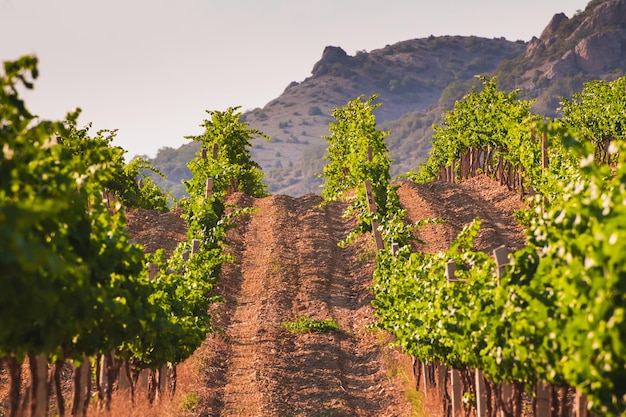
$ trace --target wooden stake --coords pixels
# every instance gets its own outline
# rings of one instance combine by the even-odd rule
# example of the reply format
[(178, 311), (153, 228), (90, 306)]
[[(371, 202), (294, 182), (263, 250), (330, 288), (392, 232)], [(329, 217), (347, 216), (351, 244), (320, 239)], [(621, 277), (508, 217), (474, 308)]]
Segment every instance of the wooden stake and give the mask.
[(399, 248), (399, 244), (396, 242), (392, 242), (391, 246), (391, 250), (394, 260), (398, 252)]
[(476, 369), (475, 372), (476, 396), (476, 400), (477, 416), (485, 416), (487, 406), (486, 389), (484, 376), (482, 371)]
[(384, 244), (382, 240), (382, 237), (378, 229), (379, 225), (378, 222), (373, 221), (372, 224), (372, 230), (375, 242), (376, 251), (384, 249)]
[(455, 276), (456, 268), (457, 270), (457, 265), (455, 261), (451, 260), (446, 263), (445, 276), (448, 282), (458, 282), (458, 278)]
[(374, 197), (371, 183), (369, 180), (365, 180), (364, 183), (366, 192), (366, 196), (368, 204), (369, 210), (373, 214), (377, 212), (377, 209)]
[(505, 270), (506, 265), (508, 265), (508, 251), (507, 246), (503, 245), (493, 250), (493, 255), (497, 266), (496, 273), (498, 285), (500, 285), (500, 279)]
[[(371, 182), (369, 180), (365, 180), (364, 183), (366, 192), (366, 196), (368, 203), (368, 207), (371, 213), (375, 214), (377, 211), (375, 200), (373, 195)], [(372, 232), (374, 237), (376, 249), (377, 251), (384, 249), (384, 244), (382, 240), (382, 236), (378, 230), (378, 223), (372, 220)]]
[(206, 198), (208, 199), (212, 194), (213, 184), (213, 178), (207, 178), (206, 182), (205, 197)]
[(428, 395), (428, 393), (430, 389), (430, 381), (428, 375), (428, 365), (424, 362), (422, 362), (422, 369), (423, 383), (424, 395)]
[(159, 271), (158, 266), (156, 263), (148, 263), (148, 276), (149, 280), (153, 280), (155, 278)]
[(228, 194), (236, 193), (238, 185), (237, 184), (237, 180), (235, 177), (231, 177), (230, 182), (230, 186), (228, 192)]
[(586, 398), (583, 393), (576, 389), (576, 391), (574, 402), (574, 417), (588, 417), (589, 415), (587, 407), (588, 403)]
[(451, 389), (452, 417), (458, 417), (463, 415), (462, 392), (462, 387), (461, 380), (460, 371), (456, 369), (450, 369)]

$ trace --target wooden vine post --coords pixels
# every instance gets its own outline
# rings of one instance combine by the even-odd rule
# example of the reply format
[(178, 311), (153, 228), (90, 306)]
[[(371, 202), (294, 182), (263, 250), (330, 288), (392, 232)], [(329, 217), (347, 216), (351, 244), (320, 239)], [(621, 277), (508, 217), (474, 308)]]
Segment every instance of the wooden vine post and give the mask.
[[(498, 287), (501, 285), (501, 276), (506, 272), (506, 267), (509, 263), (508, 258), (508, 248), (504, 245), (502, 245), (493, 250), (493, 257), (496, 263), (496, 274)], [(500, 398), (502, 403), (511, 406), (514, 404), (513, 397), (513, 388), (511, 384), (505, 383), (501, 383)], [(505, 409), (500, 409), (500, 417), (506, 417), (508, 414)]]
[[(366, 196), (370, 213), (375, 214), (377, 211), (375, 200), (373, 195), (371, 182), (369, 180), (365, 180), (364, 183), (366, 192)], [(376, 250), (380, 250), (384, 248), (382, 237), (378, 229), (378, 222), (372, 220), (372, 230), (375, 242)]]
[(576, 390), (574, 401), (574, 417), (588, 417), (589, 415), (587, 407), (588, 403), (587, 399), (581, 391)]
[[(214, 182), (213, 178), (207, 178), (205, 186), (205, 198), (207, 199), (211, 197), (213, 189), (213, 182)], [(213, 154), (212, 152), (213, 159), (217, 159), (217, 144), (214, 144), (213, 147)], [(207, 151), (203, 147), (202, 152), (202, 159), (207, 159)]]
[(158, 265), (155, 263), (148, 263), (147, 268), (148, 266), (148, 277), (150, 281), (154, 280), (157, 275), (159, 271)]
[(399, 250), (399, 244), (396, 242), (392, 242), (391, 245), (391, 252), (394, 260), (395, 258), (396, 260), (396, 256)]
[[(464, 411), (463, 407), (462, 396), (463, 395), (461, 377), (460, 371), (456, 369), (450, 369), (451, 392), (451, 396), (450, 400), (451, 404), (451, 413), (452, 417), (457, 417), (462, 416)], [(448, 282), (455, 283), (459, 281), (456, 275), (457, 265), (455, 261), (451, 260), (446, 263), (445, 276)]]
[(200, 240), (198, 239), (192, 239), (192, 247), (191, 254), (195, 254), (199, 252), (200, 246)]
[(493, 250), (493, 256), (496, 262), (497, 267), (496, 270), (496, 274), (498, 286), (500, 286), (501, 277), (505, 270), (506, 265), (508, 265), (508, 251), (507, 246), (503, 245)]
[[(376, 204), (372, 189), (371, 181), (365, 179), (364, 184), (366, 192), (366, 196), (370, 213), (375, 214), (377, 210)], [(384, 249), (384, 246), (380, 232), (378, 230), (378, 222), (372, 220), (372, 230), (375, 242), (376, 250), (380, 250)], [(373, 150), (371, 146), (368, 146), (367, 151), (367, 158), (370, 163), (373, 159)]]
[(462, 398), (462, 387), (460, 371), (456, 369), (450, 369), (451, 391), (451, 398), (452, 416), (457, 417), (462, 416), (464, 412)]
[(486, 385), (484, 375), (480, 369), (476, 369), (475, 372), (476, 399), (476, 408), (478, 416), (487, 416), (487, 400)]
[(206, 182), (205, 193), (205, 198), (207, 199), (211, 197), (213, 188), (213, 178), (207, 178)]

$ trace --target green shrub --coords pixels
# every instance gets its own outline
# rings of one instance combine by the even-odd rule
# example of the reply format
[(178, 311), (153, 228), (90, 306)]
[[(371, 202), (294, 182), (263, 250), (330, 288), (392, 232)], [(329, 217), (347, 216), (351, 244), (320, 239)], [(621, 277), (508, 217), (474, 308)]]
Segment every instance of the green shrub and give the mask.
[(299, 315), (295, 320), (283, 323), (283, 327), (293, 334), (312, 332), (317, 333), (331, 333), (329, 332), (341, 333), (342, 331), (338, 322), (334, 319), (330, 318), (323, 320), (313, 319), (305, 315)]

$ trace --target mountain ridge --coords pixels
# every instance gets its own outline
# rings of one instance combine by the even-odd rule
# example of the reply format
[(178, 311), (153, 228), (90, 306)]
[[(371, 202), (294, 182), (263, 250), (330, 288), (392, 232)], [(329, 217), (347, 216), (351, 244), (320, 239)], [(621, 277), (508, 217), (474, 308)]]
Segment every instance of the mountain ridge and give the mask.
[[(473, 36), (434, 36), (402, 41), (369, 52), (359, 51), (352, 57), (339, 46), (326, 46), (320, 59), (312, 67), (311, 76), (300, 82), (289, 83), (281, 95), (261, 107), (243, 113), (242, 120), (272, 138), (270, 143), (260, 139), (252, 141), (251, 155), (262, 167), (271, 193), (295, 196), (319, 192), (326, 142), (322, 137), (327, 135), (332, 109), (344, 106), (348, 101), (364, 96), (378, 95), (375, 114), (380, 129), (391, 133), (385, 140), (393, 161), (390, 174), (395, 177), (415, 169), (427, 158), (433, 133), (432, 125), (441, 123), (445, 111), (453, 108), (454, 103), (478, 84), (475, 75), (496, 76), (500, 90), (521, 89), (519, 98), (536, 100), (533, 109), (536, 113), (557, 118), (560, 99), (581, 90), (585, 82), (597, 79), (610, 81), (624, 74), (626, 67), (626, 0), (591, 0), (587, 7), (570, 18), (562, 13), (556, 13), (539, 36), (528, 41), (509, 41), (503, 38), (490, 39)], [(184, 175), (184, 168), (177, 166), (176, 173), (164, 188), (171, 189)], [(152, 163), (168, 176), (168, 169), (161, 169), (160, 150)], [(191, 143), (180, 148), (186, 156), (199, 145)], [(167, 161), (171, 166), (172, 150), (167, 148)]]

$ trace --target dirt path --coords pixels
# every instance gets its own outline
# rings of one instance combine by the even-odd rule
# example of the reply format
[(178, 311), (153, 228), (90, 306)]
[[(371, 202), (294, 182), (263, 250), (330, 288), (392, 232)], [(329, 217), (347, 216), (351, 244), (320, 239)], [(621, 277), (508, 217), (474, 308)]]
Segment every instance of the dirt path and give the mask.
[[(320, 196), (309, 195), (298, 198), (275, 196), (259, 199), (236, 196), (238, 206), (255, 206), (256, 213), (241, 218), (239, 227), (230, 233), (235, 263), (225, 268), (221, 278), (220, 291), (227, 300), (219, 314), (222, 331), (210, 336), (208, 344), (215, 350), (209, 358), (213, 372), (207, 373), (207, 388), (204, 392), (205, 416), (410, 416), (410, 407), (402, 392), (400, 381), (388, 377), (384, 362), (389, 352), (375, 331), (366, 328), (373, 320), (369, 287), (374, 264), (373, 247), (367, 238), (358, 245), (341, 248), (336, 244), (344, 238), (354, 225), (340, 217), (346, 207), (338, 202), (322, 208)], [(301, 316), (318, 320), (335, 319), (342, 332), (291, 334), (282, 325)]]
[[(394, 373), (389, 361), (390, 354), (406, 362), (408, 358), (387, 348), (381, 334), (367, 328), (374, 320), (369, 288), (375, 263), (373, 244), (369, 236), (363, 236), (357, 243), (341, 249), (337, 244), (355, 225), (341, 216), (346, 207), (344, 203), (334, 203), (321, 208), (321, 197), (313, 195), (296, 198), (278, 195), (256, 200), (239, 194), (232, 197), (230, 203), (240, 207), (253, 207), (258, 211), (239, 219), (239, 226), (229, 233), (235, 263), (225, 266), (219, 285), (226, 302), (216, 314), (219, 329), (206, 340), (210, 353), (205, 355), (208, 371), (205, 375), (202, 416), (386, 416), (403, 417), (412, 415), (401, 380), (388, 377)], [(400, 182), (399, 193), (403, 207), (408, 211), (407, 220), (412, 222), (425, 218), (442, 218), (446, 223), (423, 227), (417, 236), (425, 242), (418, 250), (433, 252), (446, 249), (459, 231), (477, 216), (484, 221), (476, 243), (477, 248), (488, 252), (503, 244), (513, 249), (523, 246), (525, 240), (522, 231), (513, 218), (513, 211), (521, 206), (519, 198), (488, 178), (481, 177), (458, 184), (433, 183), (424, 185)], [(341, 325), (342, 333), (316, 333), (290, 334), (282, 325), (300, 316), (321, 320), (332, 318)]]

